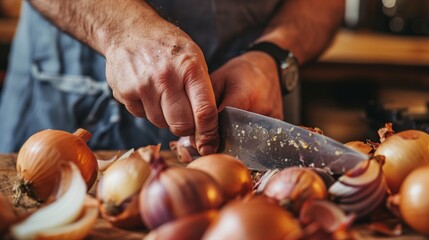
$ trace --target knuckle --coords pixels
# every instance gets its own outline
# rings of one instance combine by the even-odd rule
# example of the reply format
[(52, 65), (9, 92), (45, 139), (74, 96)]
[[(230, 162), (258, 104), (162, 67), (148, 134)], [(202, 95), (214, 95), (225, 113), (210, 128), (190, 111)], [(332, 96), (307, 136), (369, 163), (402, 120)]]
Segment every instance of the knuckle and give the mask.
[(214, 131), (213, 127), (217, 126), (214, 124), (217, 120), (217, 111), (216, 107), (209, 104), (206, 104), (196, 109), (195, 114), (195, 118), (197, 123), (200, 127), (202, 129), (206, 129), (209, 131)]
[(170, 131), (175, 135), (180, 136), (189, 136), (193, 134), (194, 132), (194, 126), (193, 122), (177, 122), (170, 124), (169, 129), (170, 127)]

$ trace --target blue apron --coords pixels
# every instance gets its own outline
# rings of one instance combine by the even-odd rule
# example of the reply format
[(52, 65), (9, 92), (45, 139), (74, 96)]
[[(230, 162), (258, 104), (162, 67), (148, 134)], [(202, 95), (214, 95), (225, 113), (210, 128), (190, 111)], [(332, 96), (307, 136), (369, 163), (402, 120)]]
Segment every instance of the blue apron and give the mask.
[[(24, 0), (19, 24), (12, 47), (5, 84), (2, 91), (0, 105), (0, 152), (16, 152), (29, 136), (42, 129), (58, 129), (73, 132), (78, 128), (84, 128), (94, 134), (88, 144), (93, 150), (102, 149), (123, 149), (161, 143), (164, 148), (168, 147), (168, 142), (177, 138), (166, 129), (158, 129), (145, 119), (132, 117), (124, 107), (113, 98), (105, 77), (105, 59), (90, 48), (68, 35), (62, 32), (43, 17)], [(210, 71), (214, 70), (236, 55), (259, 36), (280, 0), (265, 1), (257, 0), (175, 0), (154, 0), (148, 2), (164, 17), (188, 33), (204, 52)]]

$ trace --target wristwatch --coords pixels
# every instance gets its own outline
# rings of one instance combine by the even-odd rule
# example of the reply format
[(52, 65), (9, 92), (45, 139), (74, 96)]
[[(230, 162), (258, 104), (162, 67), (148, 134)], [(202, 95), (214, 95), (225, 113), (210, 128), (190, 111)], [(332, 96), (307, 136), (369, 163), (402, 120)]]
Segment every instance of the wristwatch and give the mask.
[(298, 63), (292, 52), (286, 49), (283, 49), (275, 44), (270, 42), (258, 42), (250, 45), (246, 52), (251, 51), (261, 51), (266, 53), (270, 55), (275, 61), (277, 65), (278, 70), (281, 89), (284, 96), (291, 92), (297, 87), (299, 79), (299, 74)]

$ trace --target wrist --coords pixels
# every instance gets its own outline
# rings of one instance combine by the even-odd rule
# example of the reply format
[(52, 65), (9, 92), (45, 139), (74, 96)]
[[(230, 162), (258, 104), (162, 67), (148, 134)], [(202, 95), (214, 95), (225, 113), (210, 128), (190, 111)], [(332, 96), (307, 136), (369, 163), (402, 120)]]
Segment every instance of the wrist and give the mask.
[(249, 46), (246, 52), (255, 51), (263, 52), (269, 55), (273, 59), (276, 64), (278, 77), (280, 84), (282, 95), (286, 95), (294, 90), (298, 84), (298, 62), (296, 58), (290, 50), (282, 48), (275, 44), (271, 42), (258, 42)]
[(106, 55), (109, 50), (123, 44), (123, 43), (137, 38), (143, 34), (148, 35), (152, 34), (156, 29), (155, 25), (160, 21), (164, 21), (152, 7), (143, 1), (124, 1), (126, 6), (123, 6), (121, 11), (115, 11), (114, 15), (109, 17), (110, 21), (105, 21), (99, 27), (98, 25), (94, 35), (94, 41), (97, 47), (96, 48), (101, 54)]

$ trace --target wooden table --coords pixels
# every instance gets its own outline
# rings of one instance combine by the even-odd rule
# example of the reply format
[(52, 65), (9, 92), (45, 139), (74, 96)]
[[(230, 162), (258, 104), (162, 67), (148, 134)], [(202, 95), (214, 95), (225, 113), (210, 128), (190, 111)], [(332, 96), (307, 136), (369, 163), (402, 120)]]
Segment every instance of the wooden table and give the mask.
[[(143, 230), (141, 231), (129, 231), (120, 229), (112, 226), (100, 217), (97, 221), (93, 229), (90, 234), (86, 239), (143, 239), (147, 233)], [(11, 182), (13, 182), (16, 172), (15, 168), (16, 162), (16, 154), (0, 154), (0, 189), (2, 193), (10, 198), (12, 198)], [(367, 224), (360, 224), (352, 228), (352, 233), (355, 239), (393, 239), (393, 238), (377, 235), (370, 231)], [(410, 229), (404, 229), (404, 235), (400, 237), (394, 238), (394, 239), (413, 240), (419, 240), (428, 239), (411, 231)], [(118, 152), (116, 151), (101, 151), (95, 153), (98, 159), (108, 159)], [(23, 212), (34, 210), (34, 206), (32, 200), (27, 200), (28, 205), (22, 208), (16, 210)], [(170, 152), (162, 152), (162, 153), (166, 159), (171, 159), (175, 156)]]

